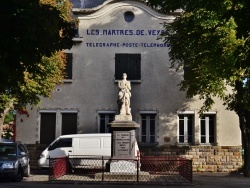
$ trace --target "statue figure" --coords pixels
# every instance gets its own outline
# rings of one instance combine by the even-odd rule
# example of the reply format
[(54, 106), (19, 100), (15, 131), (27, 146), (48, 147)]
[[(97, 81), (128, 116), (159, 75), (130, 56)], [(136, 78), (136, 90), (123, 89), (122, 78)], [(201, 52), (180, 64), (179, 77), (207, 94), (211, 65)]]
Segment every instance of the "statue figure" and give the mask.
[(130, 81), (126, 81), (127, 75), (126, 73), (123, 73), (123, 80), (120, 80), (118, 83), (118, 88), (120, 89), (118, 95), (118, 110), (120, 110), (120, 115), (131, 115), (130, 100), (131, 94), (130, 89), (131, 91), (131, 86)]

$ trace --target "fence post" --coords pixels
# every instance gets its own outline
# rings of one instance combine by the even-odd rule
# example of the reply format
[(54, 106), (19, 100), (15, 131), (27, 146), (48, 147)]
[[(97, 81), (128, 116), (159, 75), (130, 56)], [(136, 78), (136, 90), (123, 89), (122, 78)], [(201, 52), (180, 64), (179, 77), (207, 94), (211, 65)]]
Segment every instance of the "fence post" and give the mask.
[(191, 179), (190, 177), (191, 184), (193, 181), (193, 174), (192, 165), (193, 161), (191, 160), (190, 159), (190, 165), (189, 163), (191, 170), (190, 168), (191, 175)]
[(52, 174), (52, 170), (51, 166), (50, 155), (48, 159), (49, 166), (49, 170), (48, 177), (49, 175), (48, 179), (50, 180)]
[(137, 158), (137, 184), (139, 181), (139, 160)]
[(104, 180), (104, 173), (105, 169), (104, 164), (104, 157), (102, 155), (102, 183)]

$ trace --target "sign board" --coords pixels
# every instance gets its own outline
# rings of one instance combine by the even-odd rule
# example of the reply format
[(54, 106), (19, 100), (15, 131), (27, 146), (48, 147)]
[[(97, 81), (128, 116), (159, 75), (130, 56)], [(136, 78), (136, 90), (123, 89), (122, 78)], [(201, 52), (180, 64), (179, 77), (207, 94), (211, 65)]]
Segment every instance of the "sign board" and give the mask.
[(114, 156), (112, 157), (121, 158), (131, 158), (132, 156), (132, 145), (134, 138), (134, 136), (131, 131), (114, 131), (114, 141), (113, 139), (114, 147)]

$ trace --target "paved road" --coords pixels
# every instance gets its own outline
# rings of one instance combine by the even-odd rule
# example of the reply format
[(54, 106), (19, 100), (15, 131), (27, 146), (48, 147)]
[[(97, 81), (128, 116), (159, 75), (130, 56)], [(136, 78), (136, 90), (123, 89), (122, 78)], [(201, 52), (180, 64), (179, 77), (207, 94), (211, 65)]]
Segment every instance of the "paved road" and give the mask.
[(17, 183), (5, 180), (0, 181), (0, 188), (57, 188), (95, 188), (148, 188), (152, 188), (175, 187), (186, 187), (184, 188), (193, 187), (209, 187), (213, 188), (220, 187), (227, 187), (246, 188), (250, 188), (250, 178), (244, 178), (241, 174), (237, 174), (213, 173), (194, 173), (193, 178), (193, 185), (159, 185), (161, 186), (153, 185), (149, 185), (127, 184), (110, 184), (104, 183), (100, 184), (88, 183), (82, 184), (84, 183), (62, 183), (48, 182), (48, 176), (43, 174), (36, 174), (32, 175), (28, 178), (24, 178), (22, 182)]

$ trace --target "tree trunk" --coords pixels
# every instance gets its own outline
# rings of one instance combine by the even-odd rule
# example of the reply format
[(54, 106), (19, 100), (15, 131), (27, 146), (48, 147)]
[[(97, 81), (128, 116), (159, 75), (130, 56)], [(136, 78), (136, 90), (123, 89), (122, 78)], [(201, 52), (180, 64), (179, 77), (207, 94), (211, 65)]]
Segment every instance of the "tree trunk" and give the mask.
[(250, 177), (250, 111), (246, 111), (245, 109), (244, 113), (240, 113), (239, 118), (240, 122), (240, 126), (242, 134), (242, 146), (244, 150), (244, 159), (243, 157), (244, 163), (244, 169), (243, 167), (244, 172), (244, 176), (246, 177)]
[(246, 139), (244, 140), (246, 140), (244, 144), (244, 148), (243, 146), (244, 150), (244, 176), (246, 177), (250, 177), (250, 157), (249, 159), (250, 153), (250, 145), (249, 141), (250, 135), (248, 132), (248, 135)]
[(233, 107), (234, 111), (238, 114), (239, 118), (239, 122), (242, 138), (242, 146), (244, 150), (244, 166), (243, 168), (245, 177), (250, 177), (250, 112), (248, 109), (248, 107), (242, 99), (246, 97), (246, 95), (249, 96), (250, 92), (250, 87), (246, 87), (246, 85), (241, 81), (236, 81), (235, 84), (235, 88), (237, 92), (233, 101), (237, 102), (229, 104), (233, 106), (230, 107)]

